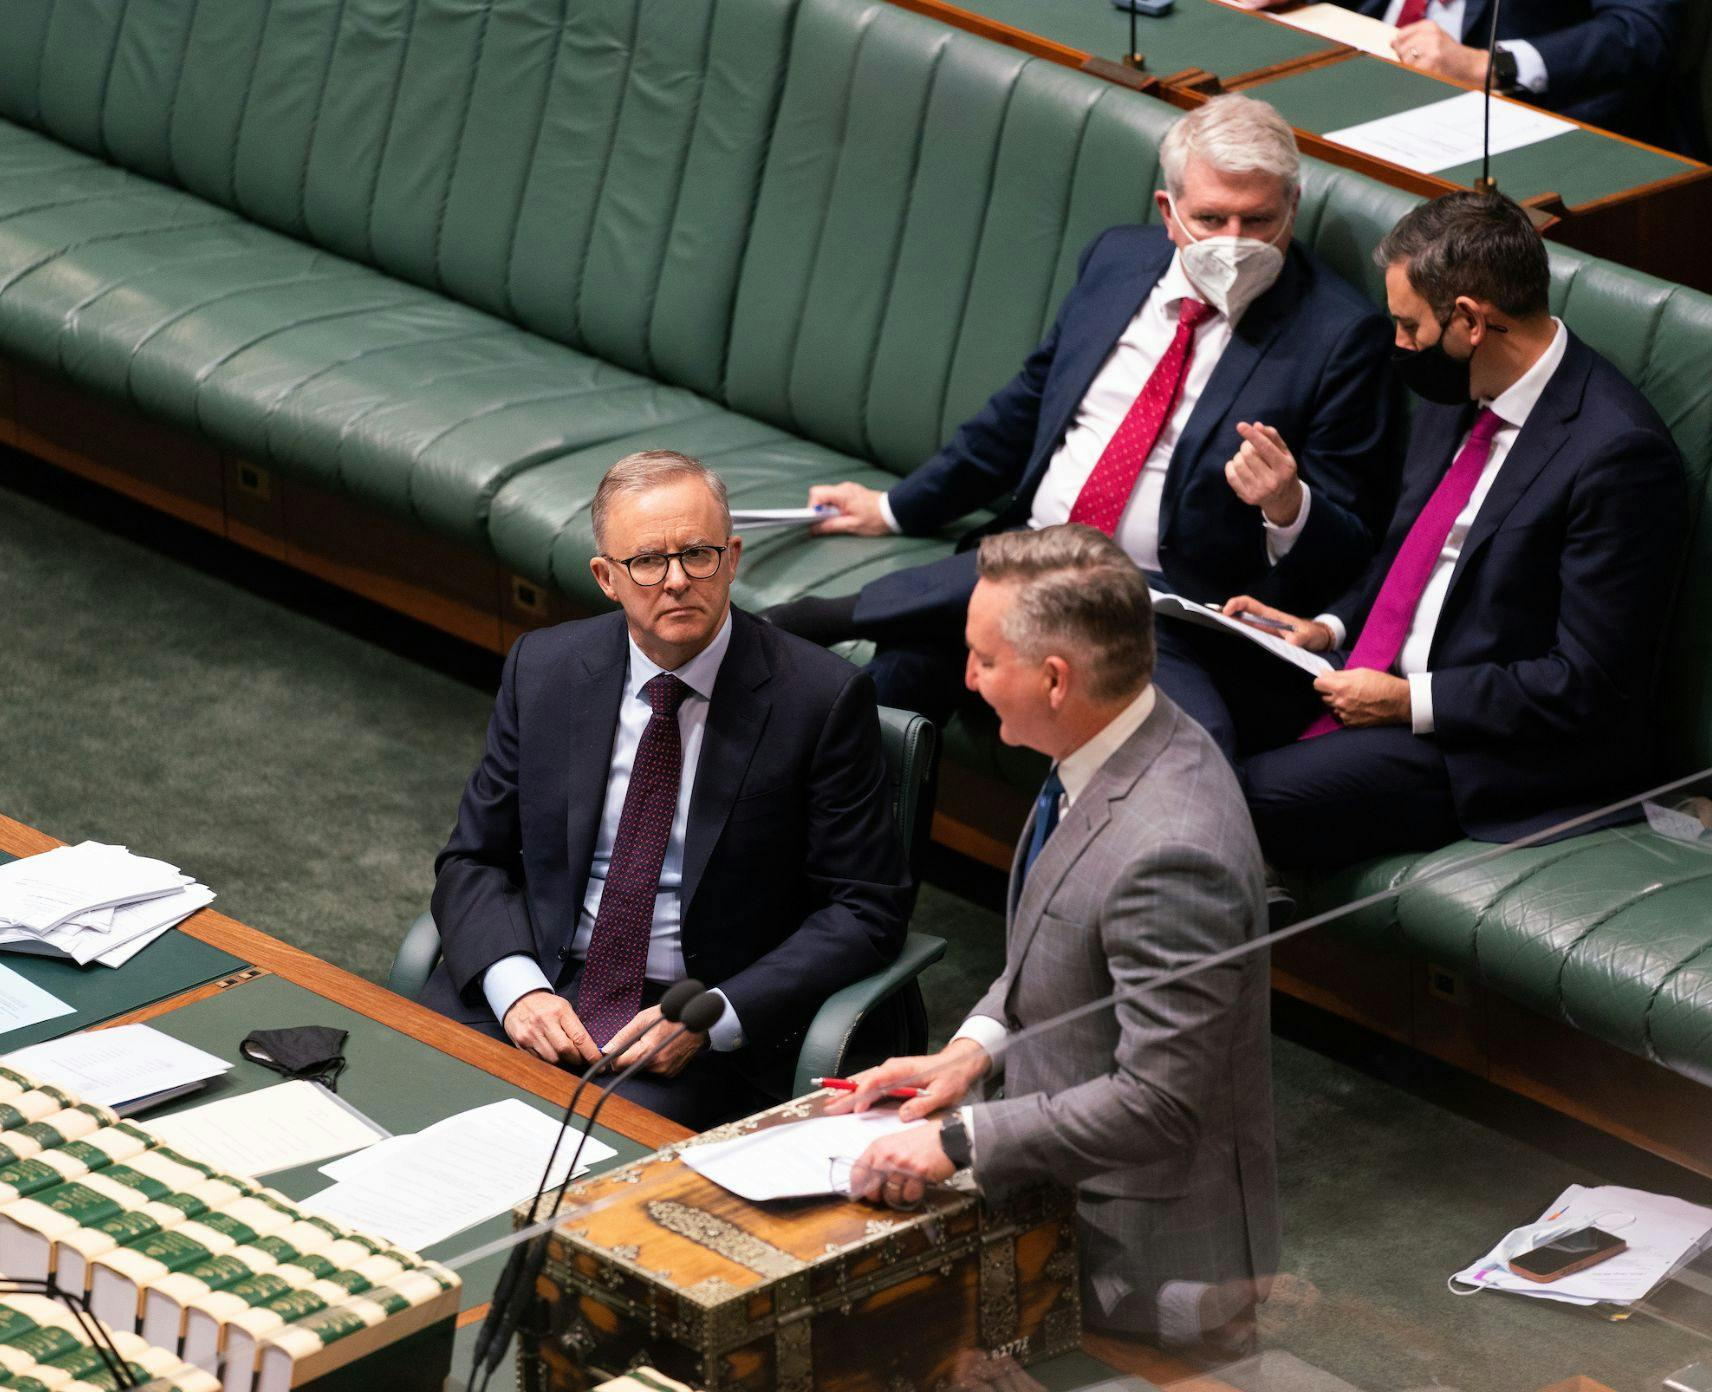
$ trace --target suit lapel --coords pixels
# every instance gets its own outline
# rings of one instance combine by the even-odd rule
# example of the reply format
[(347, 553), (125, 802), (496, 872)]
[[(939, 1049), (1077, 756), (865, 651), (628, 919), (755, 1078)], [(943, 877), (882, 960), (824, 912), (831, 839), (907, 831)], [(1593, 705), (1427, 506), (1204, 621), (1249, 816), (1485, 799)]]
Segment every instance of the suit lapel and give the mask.
[[(1293, 248), (1278, 282), (1250, 306), (1240, 320), (1179, 437), (1166, 475), (1163, 514), (1161, 522), (1162, 535), (1169, 530), (1174, 516), (1174, 503), (1215, 427), (1233, 407), (1248, 380), (1297, 305), (1301, 291), (1298, 263)], [(1226, 460), (1219, 459), (1213, 462), (1222, 470)]]
[[(1161, 692), (1157, 692), (1155, 706), (1141, 726), (1103, 764), (1068, 813), (1051, 834), (1014, 900), (1013, 938), (1006, 965), (1014, 981), (1039, 929), (1045, 908), (1069, 872), (1110, 822), (1112, 805), (1126, 798), (1172, 737), (1177, 726), (1178, 708)], [(1013, 884), (1022, 867), (1020, 854), (1013, 868)]]
[(733, 608), (730, 646), (721, 665), (710, 702), (688, 816), (680, 898), (685, 923), (712, 850), (723, 829), (763, 731), (771, 707), (766, 688), (772, 674), (757, 620)]
[[(576, 888), (574, 903), (580, 908), (584, 896), (610, 774), (612, 748), (628, 670), (627, 628), (620, 613), (595, 642), (568, 665), (562, 705), (571, 733), (567, 771), (567, 853), (571, 879)], [(568, 934), (575, 928), (575, 920), (562, 931)]]
[(1569, 424), (1577, 414), (1592, 361), (1576, 339), (1571, 339), (1563, 361), (1519, 432), (1473, 522), (1463, 544), (1445, 596), (1448, 605), (1472, 559), (1508, 517), (1512, 509), (1569, 438)]

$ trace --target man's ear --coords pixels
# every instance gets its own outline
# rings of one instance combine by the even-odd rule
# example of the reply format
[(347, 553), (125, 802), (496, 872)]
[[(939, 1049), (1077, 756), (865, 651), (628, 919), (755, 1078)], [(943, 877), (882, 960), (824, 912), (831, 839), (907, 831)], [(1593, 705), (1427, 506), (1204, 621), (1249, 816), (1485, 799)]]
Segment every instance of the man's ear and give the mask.
[(734, 578), (737, 572), (742, 550), (742, 538), (737, 535), (730, 535), (727, 540), (728, 551), (726, 556), (730, 569), (730, 574)]
[(1461, 320), (1464, 324), (1472, 342), (1477, 346), (1484, 336), (1487, 322), (1488, 308), (1472, 297), (1464, 295), (1459, 297), (1453, 302), (1452, 321)]
[(1061, 710), (1070, 693), (1072, 676), (1070, 667), (1063, 657), (1049, 656), (1044, 659), (1043, 665), (1045, 676), (1047, 700), (1054, 711)]
[(611, 563), (602, 555), (594, 555), (589, 561), (591, 573), (597, 584), (607, 598), (615, 603), (619, 603), (619, 596), (613, 583)]

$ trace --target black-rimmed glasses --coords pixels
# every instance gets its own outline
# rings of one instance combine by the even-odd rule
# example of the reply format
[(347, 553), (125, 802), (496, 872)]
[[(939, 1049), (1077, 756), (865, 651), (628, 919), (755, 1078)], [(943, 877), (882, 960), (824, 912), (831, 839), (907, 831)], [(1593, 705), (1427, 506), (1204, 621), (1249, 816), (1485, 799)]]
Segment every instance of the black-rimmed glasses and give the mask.
[(610, 563), (623, 566), (634, 584), (643, 587), (657, 586), (666, 579), (672, 561), (677, 559), (687, 577), (694, 579), (708, 579), (718, 572), (727, 546), (699, 545), (672, 552), (644, 552), (625, 558), (604, 556)]

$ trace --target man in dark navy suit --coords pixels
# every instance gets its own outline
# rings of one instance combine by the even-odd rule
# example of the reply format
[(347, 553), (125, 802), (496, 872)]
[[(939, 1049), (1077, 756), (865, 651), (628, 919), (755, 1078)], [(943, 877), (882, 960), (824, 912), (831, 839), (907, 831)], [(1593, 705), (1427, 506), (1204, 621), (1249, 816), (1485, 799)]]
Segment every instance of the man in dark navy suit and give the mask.
[(1341, 668), (1300, 687), (1300, 737), (1248, 761), (1243, 772), (1257, 829), (1271, 860), (1291, 865), (1340, 863), (1390, 851), (1436, 847), (1462, 835), (1498, 842), (1537, 832), (1638, 790), (1649, 772), (1650, 705), (1664, 611), (1678, 566), (1684, 501), (1682, 461), (1665, 426), (1637, 388), (1548, 312), (1548, 254), (1524, 212), (1503, 197), (1458, 192), (1408, 213), (1378, 248), (1397, 334), (1399, 372), (1425, 401), (1415, 415), (1401, 498), (1385, 544), (1362, 580), (1314, 620), (1299, 619), (1243, 595), (1225, 606), (1288, 624), (1295, 645), (1342, 655)]
[[(1291, 238), (1299, 188), (1299, 158), (1290, 128), (1269, 105), (1228, 95), (1207, 103), (1175, 124), (1162, 146), (1164, 228), (1114, 227), (1093, 242), (1046, 338), (1017, 373), (936, 455), (884, 494), (850, 483), (814, 487), (809, 500), (840, 510), (816, 531), (859, 535), (930, 534), (983, 507), (998, 505), (998, 517), (942, 561), (890, 574), (848, 597), (800, 599), (767, 612), (776, 624), (825, 644), (865, 636), (880, 644), (872, 666), (882, 702), (917, 709), (942, 722), (963, 698), (963, 618), (976, 581), (974, 544), (984, 532), (1082, 521), (1114, 537), (1157, 587), (1205, 602), (1250, 589), (1281, 604), (1320, 605), (1348, 584), (1369, 559), (1395, 483), (1390, 448), (1393, 392), (1383, 364), (1388, 327), (1369, 303)], [(1236, 727), (1228, 705), (1255, 686), (1242, 678), (1248, 656), (1175, 620), (1161, 623), (1156, 681), (1234, 757)], [(1291, 447), (1260, 453), (1269, 440)]]
[[(1683, 0), (1337, 0), (1341, 4), (1399, 27), (1393, 46), (1402, 63), (1433, 74), (1477, 86), (1485, 83), (1493, 7), (1497, 3), (1499, 19), (1494, 74), (1494, 86), (1525, 101), (1589, 123), (1645, 138), (1660, 137), (1661, 91), (1672, 75), (1672, 48), (1679, 26)], [(1267, 8), (1283, 0), (1264, 0)]]
[(691, 976), (717, 989), (725, 1011), (708, 1033), (678, 1034), (620, 1093), (696, 1129), (787, 1095), (796, 1052), (812, 1015), (830, 994), (892, 962), (903, 940), (914, 893), (892, 818), (872, 681), (846, 662), (731, 607), (728, 592), (740, 558), (722, 481), (694, 459), (660, 450), (624, 458), (607, 473), (593, 502), (595, 580), (623, 611), (526, 634), (508, 655), (484, 753), (466, 788), (454, 832), (438, 859), (433, 905), (445, 956), (424, 990), (423, 1003), (549, 1060), (579, 1069), (616, 1046), (623, 1067), (668, 1033), (656, 1004), (670, 983)]

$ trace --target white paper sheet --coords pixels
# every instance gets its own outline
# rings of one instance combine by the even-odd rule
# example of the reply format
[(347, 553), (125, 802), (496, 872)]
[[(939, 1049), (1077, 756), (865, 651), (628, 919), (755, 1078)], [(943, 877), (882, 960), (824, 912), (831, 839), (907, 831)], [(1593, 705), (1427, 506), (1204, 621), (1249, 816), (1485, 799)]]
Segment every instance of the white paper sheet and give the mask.
[(735, 531), (744, 531), (806, 525), (838, 515), (839, 509), (824, 505), (812, 507), (769, 509), (732, 509), (732, 523)]
[(260, 1176), (306, 1164), (371, 1145), (389, 1134), (319, 1085), (305, 1080), (294, 1080), (248, 1093), (229, 1097), (146, 1122), (144, 1126), (166, 1144), (183, 1149), (202, 1160), (241, 1175)]
[(1507, 1268), (1503, 1241), (1478, 1261), (1456, 1273), (1454, 1279), (1467, 1284), (1566, 1303), (1586, 1305), (1601, 1302), (1627, 1304), (1639, 1299), (1702, 1247), (1712, 1233), (1712, 1210), (1679, 1199), (1616, 1186), (1569, 1186), (1530, 1229), (1525, 1250), (1545, 1245), (1556, 1237), (1593, 1225), (1625, 1240), (1627, 1249), (1593, 1266), (1548, 1284), (1513, 1275)]
[(79, 1033), (23, 1048), (6, 1056), (4, 1061), (37, 1077), (76, 1092), (85, 1101), (112, 1107), (199, 1083), (228, 1071), (233, 1065), (144, 1024), (133, 1024)]
[(1271, 17), (1289, 25), (1391, 61), (1397, 61), (1397, 55), (1391, 44), (1398, 31), (1397, 27), (1337, 4), (1313, 3), (1295, 10), (1273, 13)]
[(86, 911), (177, 892), (184, 882), (177, 868), (165, 862), (131, 855), (125, 848), (87, 841), (74, 846), (63, 846), (0, 866), (0, 922), (41, 933)]
[[(419, 1251), (513, 1207), (533, 1195), (560, 1128), (558, 1120), (517, 1099), (509, 1099), (452, 1116), (417, 1134), (378, 1146), (361, 1157), (350, 1157), (336, 1168), (342, 1179), (302, 1202), (303, 1209)], [(563, 1182), (578, 1138), (574, 1129), (561, 1145), (549, 1183)], [(583, 1148), (578, 1173), (615, 1154), (613, 1148), (591, 1137)]]
[(0, 1034), (50, 1019), (74, 1013), (74, 1008), (10, 969), (0, 966)]
[(1273, 655), (1312, 675), (1332, 670), (1332, 664), (1322, 656), (1286, 642), (1275, 634), (1252, 624), (1228, 616), (1208, 606), (1155, 590), (1150, 592), (1155, 611), (1160, 615), (1230, 632), (1257, 645)]
[[(1455, 97), (1326, 133), (1324, 139), (1420, 173), (1434, 173), (1482, 158), (1484, 95), (1479, 92), (1464, 92)], [(1501, 98), (1492, 99), (1490, 151), (1497, 154), (1532, 145), (1577, 129), (1574, 123)]]
[(700, 1175), (751, 1202), (839, 1193), (837, 1162), (854, 1162), (872, 1141), (913, 1124), (900, 1122), (895, 1109), (874, 1109), (864, 1113), (814, 1118), (761, 1130), (731, 1140), (688, 1146), (681, 1152), (681, 1160)]

